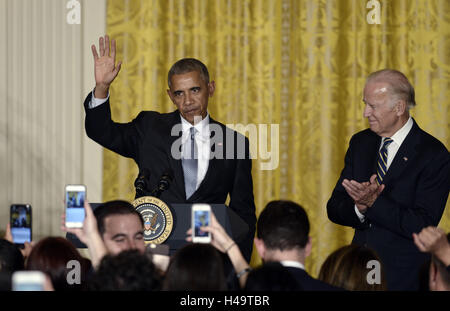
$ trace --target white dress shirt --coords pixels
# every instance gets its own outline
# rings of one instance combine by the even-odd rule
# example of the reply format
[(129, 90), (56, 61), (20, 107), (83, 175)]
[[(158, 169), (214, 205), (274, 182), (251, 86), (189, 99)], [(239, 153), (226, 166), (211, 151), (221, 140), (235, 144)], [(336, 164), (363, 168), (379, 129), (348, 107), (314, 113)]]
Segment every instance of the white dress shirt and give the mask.
[[(197, 145), (198, 155), (198, 161), (197, 178), (196, 191), (204, 178), (208, 169), (209, 164), (210, 152), (210, 143), (209, 120), (209, 112), (206, 117), (194, 126), (197, 131), (195, 135), (195, 141)], [(190, 129), (193, 125), (183, 118), (180, 113), (182, 128), (182, 147), (190, 137)], [(92, 91), (92, 95), (91, 100), (88, 105), (90, 109), (92, 109), (106, 102), (109, 98), (109, 91), (106, 98), (102, 99), (98, 99), (94, 97), (94, 91)]]
[[(198, 123), (193, 126), (197, 130), (195, 136), (195, 141), (197, 146), (198, 154), (197, 180), (196, 191), (203, 180), (205, 176), (208, 169), (209, 164), (210, 152), (210, 143), (209, 120), (209, 112), (206, 117)], [(189, 144), (190, 137), (190, 129), (193, 125), (186, 120), (180, 115), (181, 119), (182, 129), (182, 149), (187, 141)], [(183, 154), (184, 149), (183, 148), (182, 153)]]
[[(388, 155), (387, 156), (386, 175), (395, 156), (404, 140), (409, 133), (413, 125), (413, 122), (410, 116), (408, 120), (404, 126), (400, 129), (391, 137), (390, 137), (393, 141), (388, 145), (387, 150)], [(365, 217), (358, 209), (355, 204), (355, 211), (357, 215), (361, 222), (364, 222)], [(379, 150), (382, 148), (385, 138), (383, 137), (380, 145)]]
[(279, 263), (285, 267), (290, 267), (299, 268), (305, 270), (305, 268), (303, 264), (297, 261), (292, 261), (287, 260), (283, 261), (279, 261), (281, 262)]

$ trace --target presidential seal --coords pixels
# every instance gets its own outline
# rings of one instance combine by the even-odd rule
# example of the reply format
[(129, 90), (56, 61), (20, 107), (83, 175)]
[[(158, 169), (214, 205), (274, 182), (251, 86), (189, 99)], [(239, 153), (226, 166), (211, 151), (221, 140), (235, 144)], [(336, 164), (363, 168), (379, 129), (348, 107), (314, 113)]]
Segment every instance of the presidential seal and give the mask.
[(145, 244), (162, 244), (169, 236), (173, 228), (173, 217), (168, 205), (156, 197), (150, 196), (145, 196), (134, 200), (132, 203), (138, 212), (142, 215), (144, 222), (144, 238)]

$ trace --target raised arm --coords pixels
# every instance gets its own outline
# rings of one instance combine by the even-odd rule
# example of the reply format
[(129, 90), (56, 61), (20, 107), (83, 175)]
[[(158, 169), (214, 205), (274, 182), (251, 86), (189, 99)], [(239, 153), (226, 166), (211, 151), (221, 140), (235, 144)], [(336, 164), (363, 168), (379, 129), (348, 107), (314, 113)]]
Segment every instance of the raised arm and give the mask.
[[(211, 233), (211, 244), (217, 249), (222, 252), (227, 254), (237, 274), (241, 288), (243, 288), (245, 284), (250, 268), (248, 263), (243, 256), (239, 248), (232, 238), (228, 235), (224, 229), (217, 220), (214, 214), (211, 211), (211, 226), (201, 227), (201, 230)], [(190, 242), (192, 241), (191, 232), (192, 234), (192, 229), (187, 230), (188, 237), (185, 239)]]
[(61, 227), (62, 231), (71, 233), (77, 236), (80, 241), (87, 245), (91, 258), (92, 263), (94, 268), (97, 268), (101, 260), (107, 253), (106, 248), (100, 234), (98, 230), (97, 223), (95, 216), (89, 203), (85, 200), (84, 206), (85, 212), (85, 218), (82, 228), (67, 228), (65, 225), (65, 212), (62, 216), (62, 223)]
[(94, 59), (94, 67), (95, 79), (96, 85), (94, 94), (95, 98), (103, 99), (107, 97), (110, 85), (114, 80), (118, 74), (120, 70), (121, 66), (121, 61), (115, 66), (116, 48), (116, 42), (113, 38), (111, 41), (111, 50), (110, 47), (110, 43), (109, 38), (106, 34), (105, 37), (99, 37), (99, 48), (100, 56), (97, 52), (96, 46), (94, 45), (91, 46), (92, 52)]

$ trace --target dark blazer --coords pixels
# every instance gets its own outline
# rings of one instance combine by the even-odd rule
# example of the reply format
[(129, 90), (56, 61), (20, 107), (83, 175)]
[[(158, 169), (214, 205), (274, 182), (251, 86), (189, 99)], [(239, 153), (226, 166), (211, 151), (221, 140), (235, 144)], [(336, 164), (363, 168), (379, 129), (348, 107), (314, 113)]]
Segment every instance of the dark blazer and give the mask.
[[(251, 169), (251, 160), (249, 156), (249, 143), (246, 137), (228, 128), (224, 125), (210, 118), (210, 124), (222, 130), (223, 136), (213, 132), (211, 138), (212, 152), (224, 156), (211, 159), (204, 179), (192, 196), (186, 200), (183, 171), (180, 156), (180, 150), (175, 151), (176, 157), (172, 156), (172, 146), (181, 136), (181, 130), (171, 135), (174, 126), (181, 123), (181, 117), (178, 110), (170, 113), (160, 113), (152, 111), (143, 111), (132, 121), (128, 123), (117, 123), (112, 121), (109, 100), (105, 103), (92, 109), (87, 108), (91, 98), (91, 92), (84, 102), (86, 114), (85, 125), (87, 135), (104, 147), (126, 157), (134, 159), (140, 170), (146, 168), (150, 170), (150, 189), (156, 187), (159, 179), (168, 168), (174, 172), (174, 177), (169, 189), (164, 192), (160, 198), (167, 203), (197, 203), (224, 204), (229, 193), (230, 197), (229, 207), (235, 211), (249, 226), (249, 232), (244, 241), (238, 243), (244, 255), (248, 261), (251, 255), (256, 220)], [(224, 157), (230, 152), (234, 155), (231, 159)], [(238, 143), (243, 148), (237, 148)]]
[(305, 291), (343, 291), (343, 289), (333, 286), (319, 280), (313, 278), (304, 270), (300, 268), (292, 267), (285, 267), (290, 272)]
[(450, 186), (450, 158), (449, 153), (443, 144), (432, 136), (420, 129), (413, 119), (413, 126), (400, 147), (384, 178), (385, 189), (367, 211), (365, 215), (365, 219), (362, 224), (354, 211), (354, 202), (346, 192), (342, 185), (343, 178), (360, 182), (368, 181), (371, 175), (376, 173), (377, 156), (382, 138), (369, 129), (359, 132), (352, 137), (345, 158), (345, 166), (328, 202), (327, 209), (329, 219), (335, 223), (355, 228), (353, 243), (369, 247), (376, 251), (382, 262), (389, 290), (418, 290), (418, 276), (421, 265), (428, 259), (428, 255), (420, 252), (415, 245), (412, 239), (412, 233), (417, 233), (427, 226), (437, 226), (442, 216), (448, 198)]

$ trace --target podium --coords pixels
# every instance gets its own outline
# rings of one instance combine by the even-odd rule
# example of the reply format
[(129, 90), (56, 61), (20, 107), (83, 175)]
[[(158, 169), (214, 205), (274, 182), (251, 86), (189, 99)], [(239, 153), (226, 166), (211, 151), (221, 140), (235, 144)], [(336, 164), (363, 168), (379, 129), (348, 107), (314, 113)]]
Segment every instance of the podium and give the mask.
[[(172, 231), (167, 240), (163, 244), (169, 245), (169, 254), (171, 255), (188, 243), (185, 239), (187, 238), (186, 232), (191, 226), (191, 208), (192, 204), (168, 204), (169, 207), (172, 213), (174, 222)], [(232, 237), (235, 242), (238, 243), (245, 237), (249, 229), (248, 225), (230, 208), (223, 204), (210, 204), (212, 210), (218, 222), (222, 225), (229, 236)], [(85, 244), (78, 240), (76, 236), (68, 232), (65, 237), (77, 248), (86, 248)], [(95, 210), (101, 203), (91, 203), (92, 210)]]

